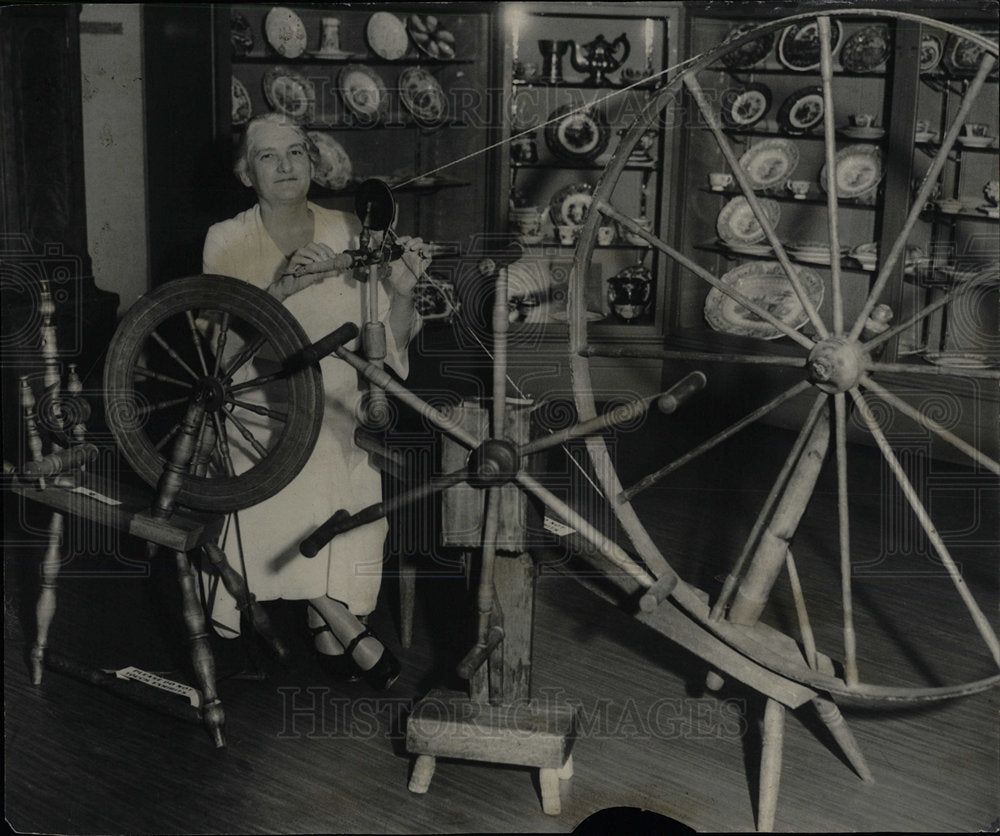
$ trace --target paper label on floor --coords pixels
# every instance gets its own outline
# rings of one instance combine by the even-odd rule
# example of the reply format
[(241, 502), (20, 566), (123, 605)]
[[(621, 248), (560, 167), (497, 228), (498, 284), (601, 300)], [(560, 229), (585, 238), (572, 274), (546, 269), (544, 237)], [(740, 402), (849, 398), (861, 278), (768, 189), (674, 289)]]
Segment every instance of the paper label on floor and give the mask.
[(201, 708), (201, 696), (199, 691), (193, 687), (164, 678), (156, 674), (133, 667), (128, 667), (114, 672), (118, 679), (134, 680), (168, 692), (177, 694), (186, 697), (192, 706)]

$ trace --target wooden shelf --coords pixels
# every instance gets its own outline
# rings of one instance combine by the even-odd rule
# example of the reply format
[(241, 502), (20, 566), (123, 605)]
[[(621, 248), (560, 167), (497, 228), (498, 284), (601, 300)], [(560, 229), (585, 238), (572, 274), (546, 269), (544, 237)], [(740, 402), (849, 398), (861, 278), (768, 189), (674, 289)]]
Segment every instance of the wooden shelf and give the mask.
[[(732, 250), (721, 242), (711, 241), (694, 245), (694, 249), (702, 251), (715, 253), (734, 260), (739, 259), (761, 260), (776, 261), (776, 256), (773, 252), (758, 254), (744, 253)], [(841, 258), (841, 270), (858, 273), (873, 273), (874, 271), (864, 269), (855, 259), (845, 253)], [(797, 259), (789, 253), (788, 257), (791, 262), (805, 267), (823, 269), (829, 269), (831, 265)]]
[(277, 55), (256, 55), (234, 56), (231, 63), (235, 66), (242, 64), (251, 65), (276, 65), (301, 66), (305, 65), (320, 66), (341, 66), (351, 64), (394, 66), (412, 66), (416, 65), (432, 68), (443, 68), (450, 65), (466, 65), (476, 63), (476, 59), (460, 58), (445, 60), (435, 60), (427, 57), (409, 56), (394, 60), (385, 59), (372, 55), (360, 54), (342, 58), (321, 58), (307, 53), (295, 59), (290, 59)]
[[(813, 205), (826, 207), (827, 203), (825, 194), (818, 197), (807, 197), (803, 199), (798, 199), (784, 193), (772, 193), (767, 190), (763, 190), (758, 193), (759, 197), (797, 205)], [(838, 207), (851, 209), (872, 210), (879, 208), (877, 204), (861, 203), (855, 200), (847, 199), (842, 199), (838, 201)], [(742, 191), (734, 189), (714, 190), (709, 187), (703, 186), (698, 190), (722, 197), (733, 197), (744, 196)]]

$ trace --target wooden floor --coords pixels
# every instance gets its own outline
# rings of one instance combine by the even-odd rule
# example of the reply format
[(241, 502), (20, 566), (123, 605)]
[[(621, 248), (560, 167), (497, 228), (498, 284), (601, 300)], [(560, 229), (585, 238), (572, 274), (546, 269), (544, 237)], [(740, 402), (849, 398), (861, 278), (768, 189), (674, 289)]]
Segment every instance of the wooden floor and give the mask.
[[(289, 667), (277, 670), (264, 657), (265, 681), (229, 676), (252, 669), (257, 645), (215, 640), (229, 747), (215, 751), (200, 726), (151, 712), (88, 684), (50, 672), (40, 688), (30, 686), (24, 660), (37, 572), (37, 536), (10, 534), (21, 519), (8, 503), (5, 568), (5, 801), (7, 822), (17, 831), (66, 834), (571, 832), (588, 816), (607, 807), (633, 807), (653, 811), (699, 831), (743, 832), (754, 828), (761, 699), (733, 683), (714, 694), (703, 691), (706, 666), (587, 589), (558, 551), (546, 550), (538, 586), (533, 678), (535, 698), (577, 704), (583, 723), (574, 751), (575, 776), (563, 785), (563, 814), (552, 818), (541, 813), (536, 779), (525, 769), (448, 761), (440, 763), (428, 795), (410, 795), (403, 731), (411, 703), (432, 687), (457, 684), (449, 672), (468, 645), (466, 580), (451, 567), (424, 562), (413, 647), (399, 648), (393, 577), (388, 573), (374, 626), (403, 661), (403, 675), (389, 695), (375, 695), (363, 685), (329, 682), (313, 663), (300, 629), (302, 606), (291, 601), (268, 606), (294, 651)], [(875, 777), (874, 785), (859, 781), (806, 708), (787, 715), (777, 831), (995, 832), (1000, 824), (998, 690), (909, 711), (844, 710)], [(856, 561), (866, 561), (855, 595), (859, 633), (882, 636), (860, 644), (861, 676), (884, 682), (971, 679), (990, 674), (989, 662), (951, 585), (914, 539), (910, 556), (893, 555), (902, 535), (888, 536), (881, 468), (871, 451), (863, 448), (852, 461), (852, 524)], [(184, 678), (184, 655), (171, 614), (172, 570), (84, 556), (66, 564), (51, 643), (68, 656), (108, 669), (132, 665)], [(656, 515), (653, 533), (690, 579), (709, 590), (745, 536), (789, 441), (785, 431), (761, 428), (742, 437), (737, 456), (714, 457), (641, 500)], [(938, 478), (931, 509), (982, 606), (993, 623), (998, 612), (996, 486), (959, 470), (929, 468)], [(833, 653), (839, 624), (833, 482), (825, 472), (794, 545), (807, 592), (820, 603), (810, 613), (823, 646)], [(657, 426), (638, 431), (645, 459), (667, 460)], [(781, 588), (767, 618), (795, 635)], [(622, 469), (649, 467), (634, 456)]]

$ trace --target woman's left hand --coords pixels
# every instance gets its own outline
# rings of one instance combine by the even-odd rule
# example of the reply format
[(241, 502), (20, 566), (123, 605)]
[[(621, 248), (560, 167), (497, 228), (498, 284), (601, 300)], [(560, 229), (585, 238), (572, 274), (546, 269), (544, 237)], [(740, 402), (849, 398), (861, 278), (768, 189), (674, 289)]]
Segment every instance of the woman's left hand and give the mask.
[(420, 237), (412, 237), (405, 236), (397, 238), (397, 243), (403, 247), (404, 252), (400, 259), (392, 263), (392, 268), (388, 280), (393, 293), (405, 297), (412, 297), (414, 290), (419, 279), (431, 264), (431, 257), (424, 251), (428, 248)]

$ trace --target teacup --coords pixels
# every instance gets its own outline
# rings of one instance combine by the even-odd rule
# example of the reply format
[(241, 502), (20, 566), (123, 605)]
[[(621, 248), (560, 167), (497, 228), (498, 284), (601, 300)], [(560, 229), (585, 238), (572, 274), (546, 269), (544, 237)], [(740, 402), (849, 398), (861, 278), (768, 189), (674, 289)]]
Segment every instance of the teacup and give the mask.
[(708, 176), (711, 189), (715, 191), (722, 191), (733, 183), (733, 177), (730, 173), (722, 172), (712, 172)]
[(1000, 202), (1000, 181), (995, 179), (987, 182), (984, 186), (983, 193), (988, 202), (994, 206), (998, 205)]
[(985, 138), (989, 136), (988, 132), (989, 128), (988, 124), (978, 123), (964, 123), (964, 135), (969, 138)]
[(602, 246), (607, 246), (612, 244), (615, 239), (615, 228), (612, 226), (600, 226), (597, 231), (597, 243)]
[(579, 231), (579, 227), (570, 225), (561, 225), (557, 227), (557, 231), (560, 243), (564, 245), (571, 245), (575, 243)]
[(864, 113), (851, 114), (850, 118), (852, 126), (860, 128), (866, 128), (873, 127), (875, 123), (875, 115)]
[[(640, 235), (632, 231), (626, 227), (622, 227), (622, 231), (625, 238), (632, 245), (645, 247), (649, 246), (649, 242)], [(640, 227), (644, 232), (651, 232), (652, 228), (652, 221), (648, 218), (639, 216), (632, 219), (633, 223)]]
[(793, 195), (794, 199), (805, 199), (810, 189), (810, 181), (806, 180), (791, 180), (786, 182), (785, 186)]

